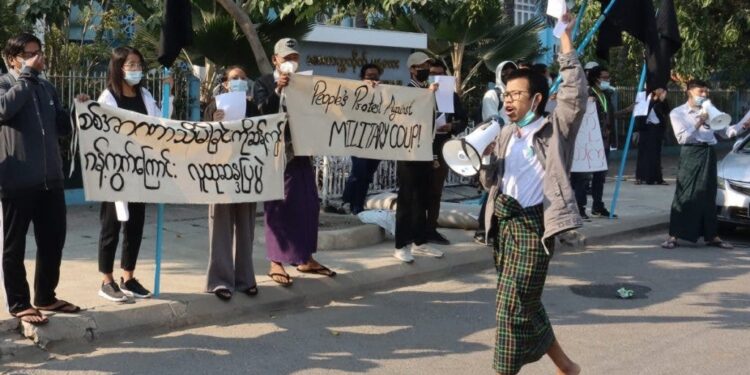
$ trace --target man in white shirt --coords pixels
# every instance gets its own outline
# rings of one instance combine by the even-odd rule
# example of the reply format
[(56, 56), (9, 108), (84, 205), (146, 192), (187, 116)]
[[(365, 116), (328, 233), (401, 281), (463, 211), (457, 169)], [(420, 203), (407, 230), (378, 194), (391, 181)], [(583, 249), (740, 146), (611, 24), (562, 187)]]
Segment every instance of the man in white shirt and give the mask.
[(702, 236), (707, 245), (725, 249), (734, 248), (731, 244), (723, 241), (717, 236), (718, 226), (715, 201), (717, 192), (717, 165), (716, 154), (713, 146), (718, 143), (717, 136), (728, 140), (750, 129), (750, 122), (735, 125), (719, 130), (712, 129), (708, 123), (708, 116), (702, 106), (708, 98), (708, 84), (699, 80), (690, 80), (687, 85), (688, 102), (671, 111), (670, 116), (673, 129), (681, 150), (676, 189), (671, 209), (669, 235), (662, 247), (672, 249), (678, 246), (677, 239), (695, 242)]
[[(494, 144), (485, 150), (485, 155), (491, 155), (496, 159), (482, 168), (480, 179), (484, 187), (489, 190), (488, 214), (493, 214), (486, 223), (489, 233), (498, 233), (494, 252), (498, 281), (496, 310), (498, 322), (494, 363), (495, 372), (503, 374), (517, 374), (525, 364), (536, 361), (546, 354), (550, 356), (559, 374), (574, 375), (580, 373), (580, 367), (566, 356), (556, 338), (541, 300), (548, 267), (554, 245), (554, 236), (583, 225), (568, 177), (572, 163), (573, 147), (585, 111), (588, 92), (583, 70), (573, 46), (569, 27), (561, 38), (561, 51), (558, 59), (563, 79), (557, 97), (558, 104), (552, 113), (545, 117), (544, 110), (548, 98), (549, 84), (544, 76), (529, 69), (518, 69), (507, 76), (507, 89), (503, 96), (503, 108), (510, 121), (501, 131)], [(566, 22), (572, 26), (575, 22), (566, 15)]]

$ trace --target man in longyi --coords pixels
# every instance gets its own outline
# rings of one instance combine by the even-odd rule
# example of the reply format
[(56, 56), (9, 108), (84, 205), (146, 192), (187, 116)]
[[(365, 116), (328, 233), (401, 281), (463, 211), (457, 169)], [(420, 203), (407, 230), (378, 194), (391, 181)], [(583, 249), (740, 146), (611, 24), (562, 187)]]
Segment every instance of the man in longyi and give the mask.
[[(561, 38), (560, 70), (563, 80), (557, 95), (557, 106), (551, 114), (544, 117), (544, 111), (548, 98), (549, 84), (544, 76), (529, 69), (520, 69), (509, 74), (506, 91), (503, 96), (505, 111), (511, 123), (503, 128), (495, 142), (485, 150), (485, 155), (492, 155), (494, 159), (482, 168), (480, 178), (485, 188), (489, 190), (486, 225), (490, 233), (498, 233), (495, 248), (495, 262), (498, 275), (497, 306), (497, 328), (494, 367), (498, 374), (517, 374), (525, 364), (539, 360), (546, 353), (556, 365), (558, 374), (579, 374), (581, 368), (564, 353), (554, 334), (541, 299), (554, 243), (554, 236), (582, 225), (568, 175), (571, 167), (575, 139), (585, 111), (588, 92), (584, 73), (572, 44), (569, 27)], [(574, 25), (573, 20), (567, 19), (568, 25)]]

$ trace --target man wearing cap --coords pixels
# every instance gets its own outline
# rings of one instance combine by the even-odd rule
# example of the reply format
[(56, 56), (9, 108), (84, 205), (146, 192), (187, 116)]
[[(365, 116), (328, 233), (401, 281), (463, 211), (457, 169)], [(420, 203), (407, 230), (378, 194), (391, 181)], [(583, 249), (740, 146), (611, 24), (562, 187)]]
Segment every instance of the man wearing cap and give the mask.
[[(439, 259), (444, 253), (427, 245), (427, 220), (428, 198), (430, 187), (430, 177), (433, 170), (433, 161), (398, 161), (397, 170), (399, 189), (397, 201), (395, 242), (396, 249), (393, 256), (404, 262), (409, 263), (414, 262), (413, 254), (428, 255)], [(407, 59), (411, 79), (407, 86), (432, 90), (436, 90), (437, 84), (428, 85), (428, 81), (431, 58), (423, 52), (414, 52)]]
[[(319, 216), (319, 201), (314, 171), (310, 156), (295, 156), (291, 141), (290, 129), (286, 126), (285, 133), (287, 162), (284, 173), (284, 199), (264, 203), (266, 245), (267, 249), (267, 257), (271, 262), (269, 277), (276, 282), (284, 286), (290, 286), (293, 281), (290, 275), (284, 269), (284, 264), (297, 265), (298, 272), (318, 274), (333, 277), (336, 273), (316, 261), (312, 255), (316, 252)], [(291, 74), (297, 71), (300, 56), (296, 48), (297, 40), (284, 37), (275, 44), (272, 61), (275, 67), (273, 74), (268, 74), (259, 78), (254, 87), (254, 98), (262, 114), (273, 114), (279, 112), (281, 91), (289, 84)]]

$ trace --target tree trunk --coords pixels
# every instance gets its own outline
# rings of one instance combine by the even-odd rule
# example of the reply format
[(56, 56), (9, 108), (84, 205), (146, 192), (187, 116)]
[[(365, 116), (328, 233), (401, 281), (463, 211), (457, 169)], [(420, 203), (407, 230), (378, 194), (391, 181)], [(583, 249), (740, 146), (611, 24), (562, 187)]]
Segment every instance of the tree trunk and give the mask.
[(249, 43), (259, 69), (262, 74), (271, 74), (273, 71), (273, 67), (269, 61), (261, 43), (259, 37), (255, 28), (247, 13), (236, 3), (232, 0), (216, 0), (230, 15), (240, 27)]
[(354, 24), (356, 28), (367, 28), (367, 19), (364, 13), (362, 5), (361, 7), (360, 5), (357, 9), (354, 21)]
[(465, 44), (461, 43), (455, 43), (453, 46), (453, 52), (451, 57), (453, 62), (453, 73), (455, 80), (456, 93), (460, 96), (463, 94), (462, 81), (462, 68), (463, 60), (465, 49)]

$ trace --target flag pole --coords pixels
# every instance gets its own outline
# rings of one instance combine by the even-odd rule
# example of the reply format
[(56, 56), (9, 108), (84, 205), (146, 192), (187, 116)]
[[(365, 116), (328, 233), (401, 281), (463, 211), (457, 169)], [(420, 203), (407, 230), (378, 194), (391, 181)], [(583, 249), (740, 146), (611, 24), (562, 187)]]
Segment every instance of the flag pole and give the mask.
[(582, 20), (588, 5), (588, 0), (583, 0), (582, 4), (581, 5), (577, 14), (576, 23), (572, 32), (571, 38), (574, 42), (578, 34)]
[[(628, 131), (626, 138), (621, 162), (616, 180), (615, 190), (612, 198), (609, 218), (612, 219), (614, 218), (616, 206), (623, 175), (630, 146), (635, 123), (635, 109), (631, 115)], [(647, 66), (645, 60), (642, 69), (636, 95), (643, 90), (645, 83), (647, 72)]]
[[(154, 296), (158, 297), (160, 294), (160, 281), (163, 239), (164, 206), (165, 205), (160, 202), (157, 206), (156, 241), (155, 248), (155, 262), (154, 285)], [(170, 109), (170, 94), (171, 88), (170, 83), (165, 79), (170, 76), (170, 69), (164, 66), (163, 71), (163, 77), (165, 80), (163, 83), (162, 94), (162, 117), (167, 118), (169, 117)]]
[[(599, 29), (617, 0), (612, 0), (602, 13), (598, 18), (593, 26), (579, 46), (576, 50), (577, 55), (580, 56), (591, 41), (598, 30)], [(550, 87), (549, 95), (556, 93), (562, 81), (562, 75), (558, 75), (558, 76), (551, 88)]]

